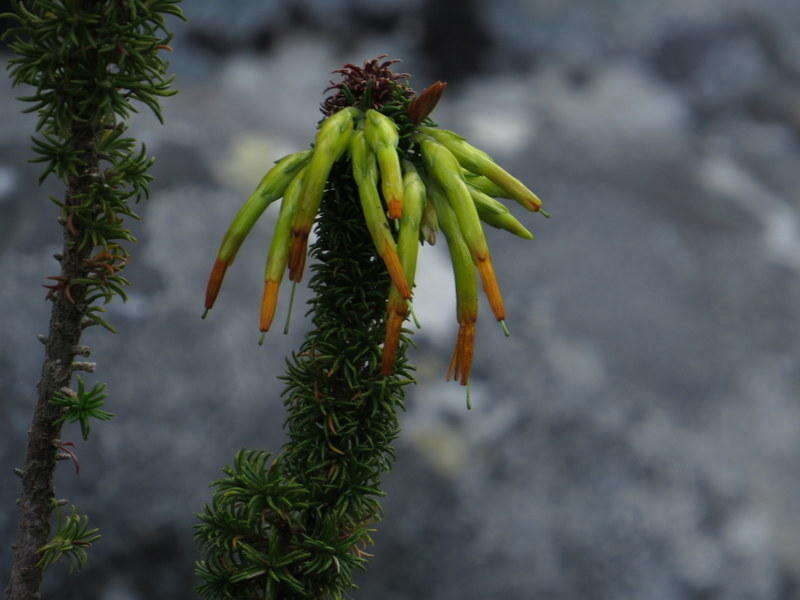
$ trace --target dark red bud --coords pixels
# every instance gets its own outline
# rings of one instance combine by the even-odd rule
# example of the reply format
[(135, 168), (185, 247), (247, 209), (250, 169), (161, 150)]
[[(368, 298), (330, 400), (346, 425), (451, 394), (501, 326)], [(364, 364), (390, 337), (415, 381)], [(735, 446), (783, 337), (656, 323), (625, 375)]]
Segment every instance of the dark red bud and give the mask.
[(447, 82), (437, 81), (421, 92), (410, 104), (407, 112), (411, 120), (416, 123), (421, 123), (434, 109), (438, 103), (444, 90), (447, 86)]

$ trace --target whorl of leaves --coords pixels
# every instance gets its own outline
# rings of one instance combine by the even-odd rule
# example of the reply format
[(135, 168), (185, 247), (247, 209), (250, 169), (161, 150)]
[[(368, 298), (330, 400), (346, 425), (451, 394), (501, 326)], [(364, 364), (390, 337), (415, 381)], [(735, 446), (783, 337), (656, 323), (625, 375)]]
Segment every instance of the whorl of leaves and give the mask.
[(384, 334), (385, 297), (389, 281), (366, 228), (349, 166), (342, 160), (333, 169), (331, 185), (322, 203), (312, 255), (315, 259), (311, 281), (313, 328), (299, 350), (287, 362), (286, 387), (282, 397), (288, 410), (287, 426), (289, 439), (283, 454), (270, 463), (265, 453), (241, 453), (225, 479), (217, 481), (213, 501), (201, 515), (196, 534), (208, 558), (198, 563), (199, 591), (206, 599), (339, 599), (353, 586), (353, 571), (365, 565), (370, 534), (380, 518), (381, 476), (389, 469), (393, 456), (391, 443), (398, 433), (397, 413), (403, 406), (404, 386), (413, 382), (402, 345), (394, 374), (385, 378), (380, 373), (380, 347)]
[(57, 511), (57, 531), (50, 541), (39, 549), (40, 556), (39, 565), (44, 569), (64, 557), (68, 558), (70, 573), (80, 569), (88, 560), (87, 550), (100, 536), (98, 528), (89, 528), (88, 517), (79, 513), (74, 505), (69, 516)]

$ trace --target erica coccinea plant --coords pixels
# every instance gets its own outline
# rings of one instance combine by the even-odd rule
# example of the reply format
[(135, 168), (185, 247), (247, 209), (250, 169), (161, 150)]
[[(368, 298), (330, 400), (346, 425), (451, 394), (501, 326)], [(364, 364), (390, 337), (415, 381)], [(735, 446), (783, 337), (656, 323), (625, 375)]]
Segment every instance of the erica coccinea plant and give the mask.
[[(309, 253), (312, 327), (299, 350), (288, 359), (283, 400), (288, 413), (286, 427), (289, 440), (275, 459), (260, 451), (242, 451), (215, 486), (214, 498), (199, 516), (196, 534), (207, 558), (198, 563), (199, 590), (205, 598), (341, 598), (353, 585), (353, 569), (366, 565), (371, 532), (380, 518), (381, 476), (390, 468), (405, 386), (413, 382), (406, 352), (409, 330), (402, 328), (410, 313), (419, 246), (435, 243), (439, 229), (445, 236), (452, 262), (457, 300), (458, 335), (447, 376), (469, 384), (477, 319), (479, 279), (493, 314), (507, 334), (505, 309), (483, 228), (484, 223), (530, 240), (533, 236), (496, 197), (512, 199), (531, 211), (544, 213), (538, 196), (457, 133), (440, 128), (429, 118), (447, 84), (436, 82), (417, 96), (406, 82), (408, 75), (392, 73), (393, 62), (381, 56), (358, 66), (349, 64), (336, 71), (342, 80), (330, 83), (312, 148), (281, 158), (265, 175), (226, 231), (209, 278), (205, 302), (206, 314), (215, 304), (226, 272), (257, 219), (271, 203), (283, 198), (267, 256), (259, 326), (265, 334), (271, 327), (284, 274), (295, 284), (301, 281)], [(316, 240), (308, 251), (311, 227), (316, 227)]]

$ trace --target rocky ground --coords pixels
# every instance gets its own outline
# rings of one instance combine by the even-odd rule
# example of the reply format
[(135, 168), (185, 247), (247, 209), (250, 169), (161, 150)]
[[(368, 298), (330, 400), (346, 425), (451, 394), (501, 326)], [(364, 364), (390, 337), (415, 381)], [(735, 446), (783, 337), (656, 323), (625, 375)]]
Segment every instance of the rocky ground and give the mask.
[[(83, 467), (78, 477), (64, 464), (58, 472), (57, 493), (78, 504), (104, 532), (85, 571), (72, 578), (58, 565), (48, 575), (48, 597), (114, 600), (193, 597), (191, 524), (209, 494), (208, 484), (241, 446), (280, 449), (283, 413), (278, 397), (284, 355), (299, 344), (306, 324), (297, 311), (290, 336), (274, 334), (258, 349), (255, 328), (263, 254), (275, 214), (269, 214), (243, 249), (209, 320), (199, 320), (204, 283), (219, 237), (235, 209), (273, 158), (308, 145), (330, 69), (383, 52), (402, 57), (419, 89), (438, 77), (453, 82), (435, 116), (441, 125), (464, 133), (539, 191), (554, 218), (525, 218), (538, 237), (530, 243), (492, 231), (490, 239), (514, 335), (507, 341), (487, 318), (479, 327), (471, 411), (465, 410), (463, 390), (442, 380), (454, 335), (454, 305), (445, 249), (425, 247), (416, 306), (423, 325), (413, 357), (419, 367), (419, 385), (411, 392), (371, 567), (354, 598), (503, 599), (779, 600), (800, 598), (800, 110), (800, 4), (786, 0), (604, 0), (591, 3), (518, 0), (437, 3), (346, 0), (291, 3), (240, 1), (234, 15), (226, 3), (191, 0), (188, 26), (179, 26), (173, 59), (180, 94), (166, 103), (166, 126), (142, 116), (133, 129), (158, 159), (152, 198), (145, 204), (129, 278), (135, 283), (129, 302), (109, 309), (120, 335), (88, 334), (117, 419), (98, 426), (87, 443), (70, 427)], [(1, 422), (0, 557), (5, 574), (18, 486), (10, 468), (20, 463), (42, 351), (34, 335), (45, 330), (48, 310), (39, 284), (55, 271), (56, 225), (47, 195), (61, 193), (55, 184), (35, 187), (36, 169), (25, 162), (33, 120), (21, 114), (8, 80), (0, 77), (0, 208)]]

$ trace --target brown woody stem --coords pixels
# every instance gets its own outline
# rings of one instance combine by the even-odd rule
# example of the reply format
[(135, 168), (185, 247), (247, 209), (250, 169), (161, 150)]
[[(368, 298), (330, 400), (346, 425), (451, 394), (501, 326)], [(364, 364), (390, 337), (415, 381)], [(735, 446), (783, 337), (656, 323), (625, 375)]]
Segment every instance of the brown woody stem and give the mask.
[[(86, 307), (84, 301), (85, 291), (83, 286), (77, 285), (71, 288), (72, 303), (65, 293), (54, 294), (48, 335), (45, 341), (45, 355), (40, 380), (37, 386), (37, 399), (28, 439), (25, 461), (22, 470), (22, 494), (19, 500), (20, 518), (14, 544), (10, 577), (6, 592), (8, 600), (39, 600), (43, 569), (39, 565), (40, 556), (39, 550), (49, 539), (54, 502), (53, 476), (57, 458), (57, 443), (61, 427), (57, 421), (63, 410), (50, 401), (60, 389), (69, 386), (74, 369), (73, 360), (80, 346), (83, 319)], [(88, 276), (88, 268), (85, 263), (92, 250), (88, 245), (80, 249), (65, 222), (63, 229), (64, 240), (60, 275), (67, 281)], [(90, 131), (84, 131), (80, 134), (81, 146), (90, 157), (86, 172), (70, 179), (65, 206), (68, 214), (70, 207), (80, 203), (79, 195), (86, 192), (92, 178), (97, 175), (98, 159), (93, 156), (94, 134)]]

